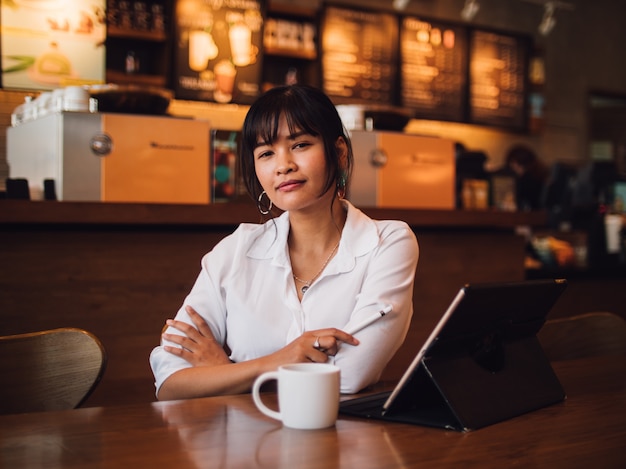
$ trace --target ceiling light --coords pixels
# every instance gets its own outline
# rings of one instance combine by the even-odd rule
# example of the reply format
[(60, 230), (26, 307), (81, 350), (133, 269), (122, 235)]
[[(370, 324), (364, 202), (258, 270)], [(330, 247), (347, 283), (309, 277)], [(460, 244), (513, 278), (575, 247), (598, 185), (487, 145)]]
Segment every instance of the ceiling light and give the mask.
[(544, 36), (547, 36), (552, 30), (556, 24), (556, 20), (554, 16), (555, 10), (555, 6), (553, 2), (550, 1), (545, 4), (544, 9), (544, 14), (541, 22), (538, 28), (539, 32)]
[(465, 4), (461, 12), (461, 17), (467, 21), (471, 21), (476, 15), (480, 8), (480, 5), (477, 0), (466, 0)]
[(397, 10), (404, 10), (408, 4), (409, 2), (409, 0), (393, 0), (393, 7)]
[(546, 36), (554, 29), (556, 22), (555, 14), (557, 9), (566, 10), (574, 10), (575, 6), (566, 1), (560, 0), (521, 0), (525, 2), (542, 5), (544, 9), (543, 17), (539, 25), (538, 30), (541, 35)]

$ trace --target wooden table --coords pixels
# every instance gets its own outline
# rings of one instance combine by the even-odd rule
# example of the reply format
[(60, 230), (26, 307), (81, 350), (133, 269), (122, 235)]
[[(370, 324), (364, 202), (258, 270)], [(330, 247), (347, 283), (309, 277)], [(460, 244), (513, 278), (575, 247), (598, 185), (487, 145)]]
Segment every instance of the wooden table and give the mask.
[(624, 468), (626, 463), (626, 361), (621, 357), (601, 357), (555, 363), (554, 367), (569, 396), (565, 402), (469, 433), (463, 433), (403, 424), (361, 420), (340, 416), (336, 426), (330, 429), (309, 431), (287, 429), (257, 411), (249, 394), (245, 395), (109, 407), (86, 408), (70, 411), (0, 416), (0, 461), (5, 468), (42, 467), (82, 467), (219, 468), (334, 468), (463, 467)]

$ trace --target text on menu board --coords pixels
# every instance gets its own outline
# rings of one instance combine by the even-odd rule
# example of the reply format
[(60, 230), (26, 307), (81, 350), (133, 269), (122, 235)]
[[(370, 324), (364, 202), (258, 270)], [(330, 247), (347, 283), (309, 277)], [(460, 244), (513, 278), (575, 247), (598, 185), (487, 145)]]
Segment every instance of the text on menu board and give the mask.
[(324, 10), (322, 44), (323, 89), (330, 96), (346, 102), (362, 102), (392, 104), (395, 99), (395, 87), (397, 76), (397, 47), (398, 27), (395, 15), (332, 7), (328, 7)]
[(402, 106), (413, 109), (417, 118), (423, 118), (458, 121), (463, 120), (466, 99), (467, 73), (467, 34), (465, 29), (461, 27), (425, 21), (415, 17), (404, 17), (401, 24), (400, 41), (401, 65), (401, 96)]
[(525, 127), (526, 117), (526, 75), (529, 46), (519, 37), (496, 33), (476, 30), (471, 32), (470, 47), (470, 121), (477, 124), (498, 125), (521, 128)]
[(413, 117), (507, 127), (521, 130), (527, 127), (527, 88), (526, 81), (531, 40), (528, 36), (485, 31), (462, 25), (405, 15), (357, 10), (346, 7), (327, 6), (324, 11), (321, 34), (322, 66), (324, 89), (336, 103), (353, 103), (397, 105), (411, 111)]

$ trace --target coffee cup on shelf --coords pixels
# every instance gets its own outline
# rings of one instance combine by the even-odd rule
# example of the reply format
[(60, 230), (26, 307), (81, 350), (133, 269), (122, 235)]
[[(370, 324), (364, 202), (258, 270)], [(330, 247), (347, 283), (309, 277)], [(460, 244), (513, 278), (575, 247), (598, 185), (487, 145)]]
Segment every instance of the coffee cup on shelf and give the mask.
[(606, 247), (607, 253), (612, 254), (620, 253), (621, 248), (621, 232), (623, 224), (623, 220), (621, 214), (606, 214), (605, 219)]

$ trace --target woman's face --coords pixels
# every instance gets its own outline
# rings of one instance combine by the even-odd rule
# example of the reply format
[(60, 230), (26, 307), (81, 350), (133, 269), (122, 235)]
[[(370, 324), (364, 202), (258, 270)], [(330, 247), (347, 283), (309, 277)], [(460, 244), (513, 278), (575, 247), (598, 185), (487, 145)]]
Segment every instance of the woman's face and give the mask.
[(302, 210), (316, 206), (324, 201), (330, 194), (331, 198), (334, 188), (329, 189), (326, 194), (322, 194), (326, 179), (326, 166), (323, 141), (321, 137), (311, 135), (295, 129), (294, 133), (290, 132), (285, 116), (280, 116), (277, 135), (274, 142), (270, 143), (259, 140), (253, 153), (257, 178), (273, 203), (281, 209), (291, 211)]
[(525, 171), (523, 166), (519, 163), (516, 161), (511, 161), (510, 164), (510, 169), (518, 176), (519, 176), (523, 175)]

